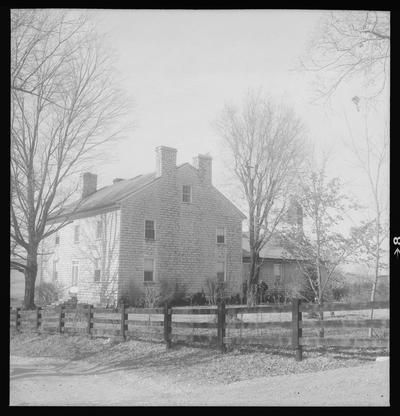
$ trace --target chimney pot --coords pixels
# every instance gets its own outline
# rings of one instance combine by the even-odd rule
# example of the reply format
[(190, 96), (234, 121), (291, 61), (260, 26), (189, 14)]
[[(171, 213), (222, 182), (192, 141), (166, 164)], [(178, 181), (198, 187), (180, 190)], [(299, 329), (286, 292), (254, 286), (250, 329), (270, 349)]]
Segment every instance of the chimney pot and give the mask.
[(212, 181), (212, 157), (208, 155), (197, 154), (199, 155), (193, 158), (193, 164), (199, 172), (200, 180), (206, 185), (211, 185)]
[(303, 210), (301, 206), (297, 201), (295, 198), (291, 198), (289, 206), (287, 213), (287, 221), (289, 224), (296, 225), (301, 230), (303, 226)]
[(156, 148), (156, 177), (166, 177), (171, 175), (175, 172), (176, 168), (177, 153), (177, 149), (165, 146), (160, 146)]
[(82, 184), (82, 199), (96, 192), (97, 190), (97, 175), (89, 172), (86, 172), (82, 174), (82, 180), (81, 178)]

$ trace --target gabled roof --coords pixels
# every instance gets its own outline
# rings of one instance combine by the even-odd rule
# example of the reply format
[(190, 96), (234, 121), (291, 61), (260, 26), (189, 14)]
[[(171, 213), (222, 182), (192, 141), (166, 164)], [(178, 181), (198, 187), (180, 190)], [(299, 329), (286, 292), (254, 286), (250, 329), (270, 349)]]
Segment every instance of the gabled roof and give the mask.
[[(267, 259), (282, 259), (293, 260), (296, 258), (291, 255), (280, 245), (277, 237), (272, 236), (268, 242), (264, 245), (260, 252), (260, 257)], [(247, 232), (242, 234), (242, 253), (243, 257), (250, 257), (250, 247), (248, 234)]]
[[(76, 201), (66, 206), (58, 213), (50, 218), (49, 221), (56, 221), (67, 216), (78, 217), (85, 214), (90, 216), (90, 213), (96, 212), (108, 209), (118, 208), (120, 201), (158, 180), (155, 172), (144, 175), (139, 175), (131, 179), (121, 180), (108, 186), (101, 188), (84, 199)], [(213, 187), (217, 195), (224, 201), (231, 204), (235, 212), (244, 219), (244, 214), (226, 197), (220, 191)], [(178, 166), (177, 169), (188, 166), (197, 172), (197, 169), (187, 162)]]
[(157, 180), (155, 172), (137, 176), (131, 179), (121, 180), (111, 185), (101, 188), (84, 199), (70, 204), (62, 209), (63, 210), (51, 219), (55, 220), (56, 218), (71, 214), (76, 215), (85, 212), (99, 210), (118, 204), (124, 198), (138, 191), (144, 187)]

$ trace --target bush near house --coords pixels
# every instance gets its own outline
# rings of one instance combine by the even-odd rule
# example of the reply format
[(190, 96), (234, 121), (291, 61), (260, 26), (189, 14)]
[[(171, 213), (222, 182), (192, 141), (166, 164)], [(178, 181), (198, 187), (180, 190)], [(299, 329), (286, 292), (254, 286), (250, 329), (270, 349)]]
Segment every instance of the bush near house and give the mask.
[(201, 292), (198, 292), (191, 296), (190, 303), (191, 301), (191, 305), (196, 306), (203, 306), (208, 304), (206, 295), (203, 289)]
[(44, 306), (49, 305), (54, 302), (58, 301), (60, 297), (60, 289), (54, 283), (46, 282), (41, 282), (36, 288), (36, 294), (35, 304), (39, 306)]
[(218, 299), (223, 298), (226, 304), (242, 304), (242, 299), (240, 294), (230, 295), (227, 294), (225, 284), (219, 282), (215, 279), (209, 278), (206, 283), (206, 290), (192, 294), (187, 293), (186, 286), (180, 281), (176, 279), (160, 279), (160, 285), (151, 285), (145, 286), (144, 290), (140, 290), (132, 281), (127, 295), (120, 298), (120, 303), (124, 302), (127, 307), (152, 308), (157, 307), (161, 307), (166, 303), (173, 307), (182, 306), (194, 306), (217, 305)]
[(190, 297), (187, 292), (186, 285), (177, 279), (160, 279), (160, 296), (158, 302), (160, 306), (166, 303), (172, 306), (190, 306)]

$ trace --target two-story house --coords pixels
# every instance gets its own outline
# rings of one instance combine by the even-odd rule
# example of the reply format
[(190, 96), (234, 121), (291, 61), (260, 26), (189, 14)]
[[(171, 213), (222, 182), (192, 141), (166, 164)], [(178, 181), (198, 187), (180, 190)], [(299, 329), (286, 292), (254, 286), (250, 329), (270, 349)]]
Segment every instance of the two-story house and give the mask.
[(205, 289), (207, 279), (217, 278), (226, 282), (228, 292), (239, 293), (242, 281), (242, 222), (245, 217), (227, 198), (212, 185), (212, 160), (210, 156), (199, 155), (193, 159), (193, 164), (176, 165), (177, 149), (161, 146), (156, 149), (156, 172), (125, 180), (116, 178), (112, 185), (97, 189), (97, 176), (91, 173), (82, 174), (81, 199), (65, 209), (51, 221), (58, 222), (68, 219), (68, 223), (55, 235), (50, 236), (45, 245), (51, 253), (42, 259), (42, 269), (39, 274), (43, 280), (54, 281), (67, 292), (76, 293), (79, 302), (86, 302), (95, 304), (114, 303), (132, 291), (143, 292), (145, 285), (158, 285), (164, 279), (181, 282), (189, 293), (195, 293)]

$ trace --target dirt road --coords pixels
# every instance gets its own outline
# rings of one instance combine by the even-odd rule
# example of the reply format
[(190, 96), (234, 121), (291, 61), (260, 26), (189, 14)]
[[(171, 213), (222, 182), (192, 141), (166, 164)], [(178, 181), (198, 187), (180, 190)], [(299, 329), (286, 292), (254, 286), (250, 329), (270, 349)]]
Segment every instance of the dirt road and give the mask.
[(350, 368), (342, 368), (315, 373), (295, 374), (260, 378), (232, 383), (227, 385), (201, 386), (196, 385), (194, 380), (192, 384), (176, 382), (166, 375), (147, 377), (139, 376), (135, 370), (116, 369), (82, 361), (72, 361), (50, 358), (31, 358), (10, 356), (10, 405), (58, 405), (62, 406), (77, 405), (99, 406), (106, 405), (123, 406), (146, 405), (158, 406), (179, 405), (265, 406), (294, 405), (306, 405), (385, 406), (389, 405), (389, 391), (388, 362), (381, 362)]

